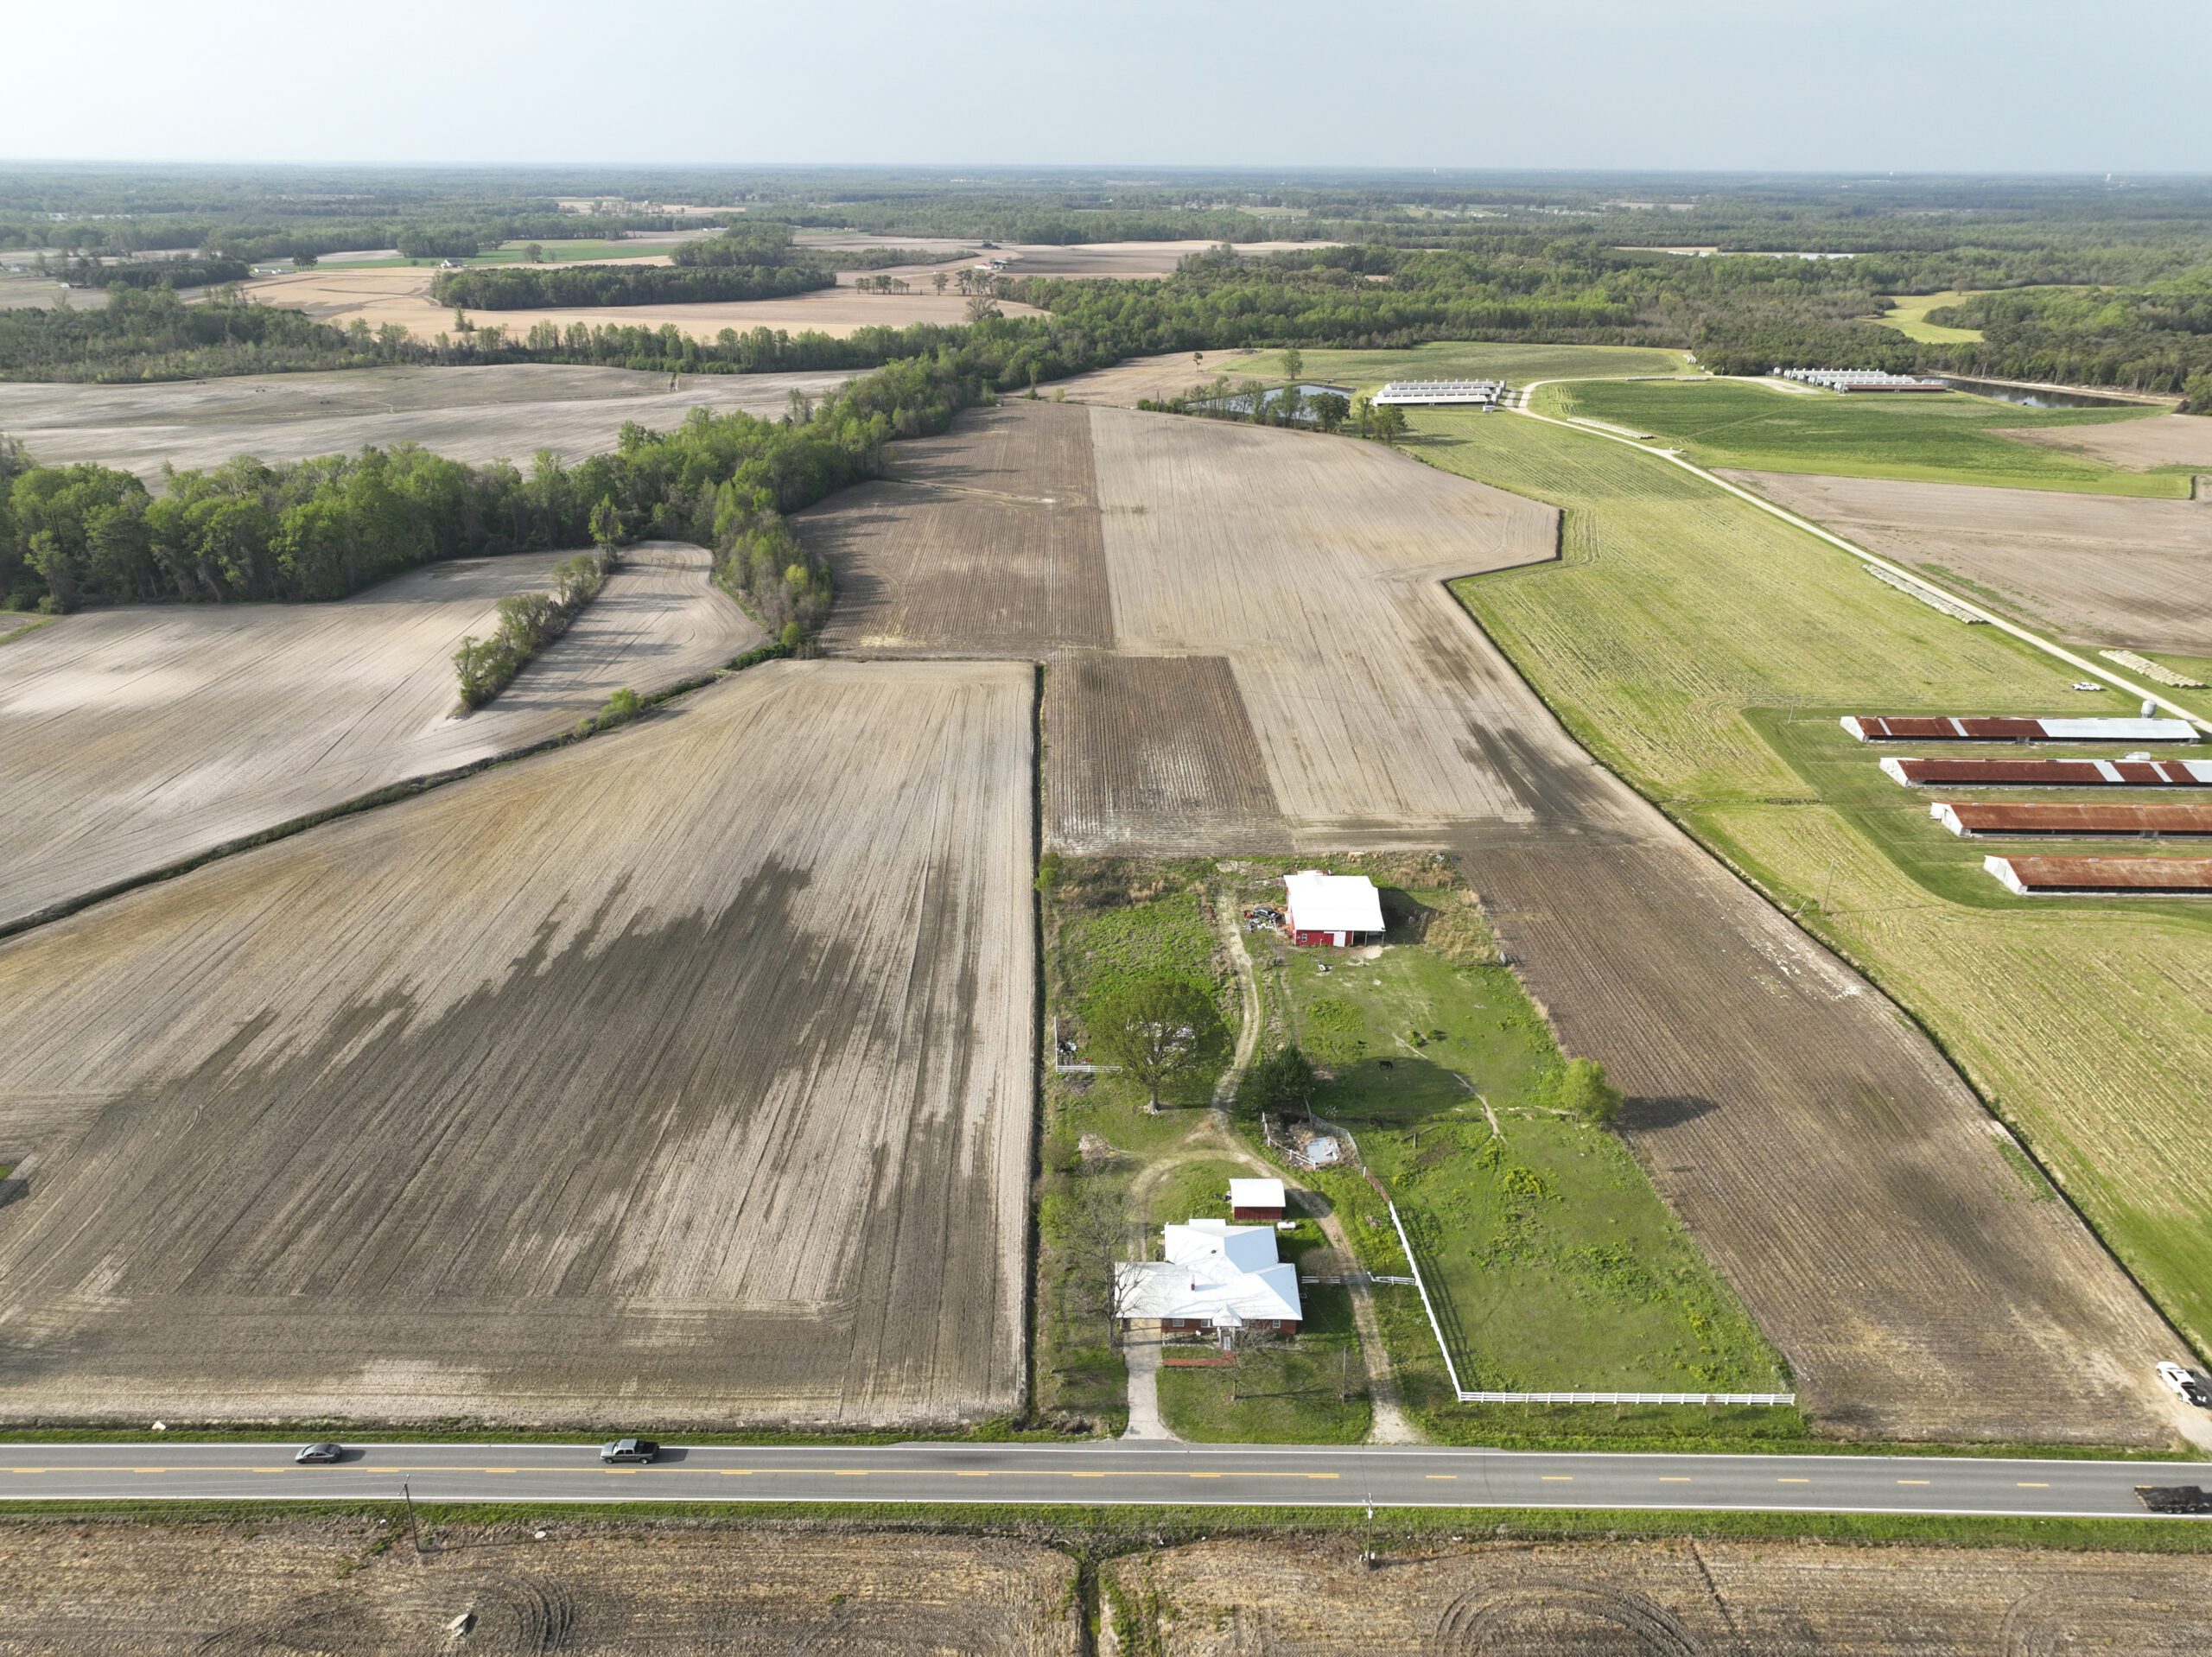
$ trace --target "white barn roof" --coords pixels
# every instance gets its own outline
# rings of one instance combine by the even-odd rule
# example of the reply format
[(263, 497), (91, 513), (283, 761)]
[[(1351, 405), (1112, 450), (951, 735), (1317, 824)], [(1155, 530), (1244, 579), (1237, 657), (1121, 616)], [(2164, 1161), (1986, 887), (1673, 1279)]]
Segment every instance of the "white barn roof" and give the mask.
[(1135, 1318), (1195, 1319), (1228, 1329), (1256, 1320), (1303, 1320), (1295, 1267), (1277, 1259), (1273, 1228), (1242, 1225), (1215, 1219), (1199, 1219), (1164, 1228), (1165, 1260), (1119, 1263), (1116, 1267), (1122, 1316)]
[(1229, 1183), (1229, 1199), (1232, 1208), (1262, 1208), (1282, 1209), (1287, 1205), (1283, 1182), (1279, 1178), (1232, 1178)]
[(1380, 933), (1385, 930), (1377, 892), (1370, 878), (1361, 875), (1338, 876), (1306, 870), (1286, 876), (1287, 905), (1294, 930)]

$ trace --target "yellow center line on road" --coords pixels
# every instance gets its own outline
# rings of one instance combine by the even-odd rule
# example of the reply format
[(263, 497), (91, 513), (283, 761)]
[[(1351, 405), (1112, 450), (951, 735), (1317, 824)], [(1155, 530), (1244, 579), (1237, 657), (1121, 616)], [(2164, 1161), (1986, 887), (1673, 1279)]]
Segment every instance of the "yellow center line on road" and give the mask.
[(1224, 1476), (1216, 1472), (1189, 1472), (1184, 1476), (1194, 1479), (1217, 1479)]
[(955, 1476), (963, 1477), (988, 1477), (991, 1476), (988, 1470), (963, 1470), (955, 1472)]
[[(1332, 1473), (1310, 1473), (1303, 1476), (1308, 1479), (1323, 1480), (1333, 1480), (1338, 1478), (1338, 1475)], [(1281, 1475), (1276, 1476), (1297, 1476), (1294, 1475)]]
[(834, 1476), (869, 1476), (868, 1470), (834, 1470)]
[(2018, 1482), (2017, 1488), (2030, 1489), (2048, 1489), (2051, 1488), (2048, 1482)]
[(1425, 1478), (1433, 1481), (1455, 1481), (1458, 1476), (1452, 1475), (1427, 1475)]
[(1082, 1471), (1078, 1470), (1071, 1472), (1068, 1476), (1074, 1478), (1103, 1478), (1108, 1476), (1103, 1471)]
[(153, 1467), (132, 1468), (131, 1472), (136, 1475), (157, 1475), (165, 1473), (168, 1470), (164, 1468)]
[(1540, 1479), (1543, 1482), (1573, 1482), (1573, 1476), (1540, 1476)]
[(259, 1466), (247, 1470), (255, 1474), (275, 1474), (288, 1471), (286, 1468), (280, 1466)]
[(517, 1474), (519, 1470), (513, 1468), (486, 1468), (480, 1470), (484, 1474), (491, 1476), (506, 1476)]
[(1899, 1479), (1895, 1482), (1901, 1486), (1928, 1486), (1931, 1482), (1925, 1479)]
[(640, 1470), (634, 1468), (602, 1468), (601, 1470), (604, 1476), (636, 1476)]
[(1800, 1477), (1784, 1476), (1777, 1478), (1777, 1482), (1791, 1483), (1810, 1483), (1809, 1477)]
[(21, 1475), (41, 1475), (47, 1473), (49, 1470), (41, 1468), (16, 1467), (9, 1470), (12, 1472)]
[(1693, 1482), (1690, 1476), (1656, 1476), (1659, 1482)]
[(752, 1476), (756, 1470), (742, 1469), (703, 1470), (700, 1471), (715, 1471), (724, 1476)]

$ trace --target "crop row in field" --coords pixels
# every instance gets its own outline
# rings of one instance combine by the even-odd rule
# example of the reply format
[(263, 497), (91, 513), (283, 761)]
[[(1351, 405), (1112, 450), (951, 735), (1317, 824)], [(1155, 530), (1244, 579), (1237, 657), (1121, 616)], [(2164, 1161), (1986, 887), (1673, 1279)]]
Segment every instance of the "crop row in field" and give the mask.
[[(1853, 560), (1726, 498), (1662, 461), (1535, 422), (1423, 414), (1424, 454), (1440, 465), (1560, 503), (1568, 511), (1565, 564), (1463, 583), (1462, 594), (1489, 631), (1576, 731), (1627, 776), (1758, 879), (1788, 910), (1866, 966), (1929, 1028), (2035, 1150), (2164, 1310), (2202, 1346), (2212, 1334), (2212, 1154), (2194, 1104), (2212, 1057), (2212, 915), (2172, 904), (2050, 907), (1960, 903), (1896, 861), (1760, 728), (1841, 704), (1895, 711), (2046, 712), (2069, 695), (2061, 672), (1993, 630), (1964, 628), (1866, 578)], [(2012, 1205), (2033, 1201), (2025, 1187), (2002, 1193)]]

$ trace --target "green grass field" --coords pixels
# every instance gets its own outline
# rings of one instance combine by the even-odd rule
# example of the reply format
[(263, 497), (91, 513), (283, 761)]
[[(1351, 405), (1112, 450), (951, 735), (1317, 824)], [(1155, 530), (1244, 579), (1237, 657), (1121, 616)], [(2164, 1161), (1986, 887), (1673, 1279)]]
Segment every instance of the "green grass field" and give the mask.
[(1982, 330), (1936, 325), (1926, 320), (1930, 311), (1954, 304), (1979, 290), (1948, 290), (1929, 295), (1888, 296), (1891, 309), (1875, 321), (1923, 344), (1980, 343), (1984, 337)]
[[(1978, 886), (1978, 849), (1913, 816), (1927, 800), (1880, 778), (1874, 756), (1832, 727), (1834, 709), (2051, 713), (2074, 706), (2066, 670), (1990, 628), (1967, 628), (1872, 581), (1853, 560), (1658, 460), (1604, 440), (1518, 417), (1415, 410), (1412, 452), (1440, 466), (1563, 506), (1564, 561), (1458, 583), (1462, 600), (1584, 743), (1878, 981), (1925, 1024), (2044, 1162), (2166, 1312), (2202, 1349), (2212, 1346), (2212, 1146), (2201, 1106), (2212, 1063), (2212, 906), (2157, 901), (2006, 900)], [(1783, 399), (1745, 386), (1769, 409)]]
[(2036, 489), (2181, 498), (2189, 495), (2188, 467), (2157, 472), (2126, 472), (2080, 455), (1994, 435), (1993, 429), (2106, 423), (2143, 417), (2158, 410), (2039, 410), (1956, 393), (1879, 396), (1781, 396), (1763, 386), (1727, 380), (1700, 382), (1590, 382), (1551, 388), (1538, 394), (1540, 412), (1582, 416), (1656, 435), (1701, 466), (1978, 484)]
[[(1392, 1195), (1412, 1236), (1465, 1386), (1500, 1390), (1785, 1390), (1783, 1368), (1732, 1294), (1718, 1280), (1618, 1136), (1551, 1109), (1546, 1089), (1560, 1060), (1548, 1026), (1507, 968), (1452, 962), (1423, 944), (1398, 942), (1370, 962), (1332, 951), (1279, 949), (1282, 966), (1268, 975), (1286, 1027), (1332, 1076), (1313, 1101), (1318, 1114), (1350, 1130)], [(1378, 1290), (1386, 1340), (1417, 1419), (1446, 1438), (1466, 1426), (1413, 1291)], [(1402, 1258), (1377, 1200), (1355, 1173), (1312, 1177), (1377, 1272), (1403, 1272)], [(1653, 1429), (1694, 1438), (1718, 1418), (1679, 1408), (1649, 1413)], [(1394, 896), (1391, 908), (1446, 907), (1457, 890)], [(1794, 1411), (1761, 1425), (1803, 1430)]]
[[(1503, 377), (1516, 386), (1535, 380), (1609, 376), (1670, 375), (1688, 372), (1681, 352), (1642, 347), (1449, 342), (1435, 342), (1399, 351), (1351, 351), (1315, 348), (1302, 351), (1302, 376), (1371, 390), (1389, 380)], [(1222, 365), (1232, 378), (1281, 379), (1287, 377), (1281, 352), (1270, 351)]]

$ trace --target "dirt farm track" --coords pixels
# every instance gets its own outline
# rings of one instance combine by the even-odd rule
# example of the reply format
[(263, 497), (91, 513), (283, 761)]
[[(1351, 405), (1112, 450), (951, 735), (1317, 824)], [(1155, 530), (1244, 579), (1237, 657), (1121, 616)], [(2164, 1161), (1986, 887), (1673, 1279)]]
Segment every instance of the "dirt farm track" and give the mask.
[(1032, 670), (1007, 664), (774, 663), (700, 693), (654, 720), (200, 869), (0, 945), (0, 1160), (16, 1164), (0, 1236), (0, 1419), (438, 1419), (608, 1424), (650, 1399), (654, 1425), (714, 1421), (901, 1424), (1007, 1411), (1022, 1392), (1022, 1295), (1036, 970), (1029, 913)]
[(1598, 1057), (1631, 1093), (1630, 1136), (1660, 1188), (1788, 1358), (1816, 1419), (1860, 1435), (2169, 1443), (2177, 1423), (2145, 1374), (2171, 1337), (2139, 1293), (2065, 1208), (2018, 1200), (1995, 1123), (1926, 1039), (1855, 974), (1810, 941), (1579, 747), (1449, 595), (1443, 578), (1550, 558), (1555, 536), (1550, 510), (1364, 444), (1103, 407), (1018, 403), (963, 417), (951, 434), (895, 448), (893, 480), (847, 494), (806, 516), (801, 531), (836, 562), (847, 599), (830, 632), (841, 649), (1035, 655), (1046, 662), (1044, 799), (1046, 843), (1073, 851), (1178, 852), (1447, 846), (1456, 850), (1567, 1051)]
[(452, 653), (464, 636), (493, 632), (500, 596), (543, 587), (557, 553), (457, 561), (422, 568), (334, 604), (131, 606), (71, 615), (0, 650), (0, 836), (12, 849), (0, 870), (0, 925), (405, 779), (472, 764), (558, 734), (626, 685), (646, 692), (711, 670), (760, 639), (759, 629), (711, 581), (706, 549), (665, 542), (635, 546), (577, 622), (488, 707), (458, 719)]

